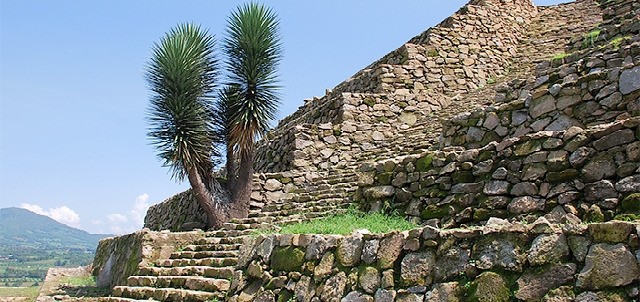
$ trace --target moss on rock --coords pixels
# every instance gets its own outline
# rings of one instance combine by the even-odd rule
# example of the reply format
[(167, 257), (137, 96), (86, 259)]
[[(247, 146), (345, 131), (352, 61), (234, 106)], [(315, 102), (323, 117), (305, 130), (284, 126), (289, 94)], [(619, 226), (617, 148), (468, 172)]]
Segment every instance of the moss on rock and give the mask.
[(431, 167), (434, 156), (433, 154), (428, 154), (424, 156), (423, 156), (416, 161), (416, 170), (419, 172), (427, 172)]
[(634, 193), (624, 198), (621, 204), (622, 209), (625, 213), (630, 214), (640, 214), (640, 193)]
[(502, 276), (496, 273), (488, 271), (481, 274), (472, 282), (467, 294), (469, 298), (468, 301), (475, 302), (507, 302), (510, 298), (510, 291), (505, 281)]
[(296, 271), (300, 272), (305, 261), (304, 257), (306, 252), (298, 248), (292, 247), (278, 247), (274, 249), (271, 261), (271, 267), (276, 271), (284, 271), (289, 272)]

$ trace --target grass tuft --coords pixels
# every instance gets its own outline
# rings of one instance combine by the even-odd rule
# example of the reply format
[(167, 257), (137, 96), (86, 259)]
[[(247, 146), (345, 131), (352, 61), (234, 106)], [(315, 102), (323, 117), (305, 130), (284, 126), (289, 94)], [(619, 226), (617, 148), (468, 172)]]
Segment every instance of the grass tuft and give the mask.
[(364, 213), (350, 208), (346, 213), (342, 214), (301, 223), (284, 226), (279, 233), (284, 234), (333, 234), (346, 235), (350, 234), (355, 230), (362, 229), (366, 229), (373, 233), (385, 233), (393, 231), (400, 231), (409, 230), (417, 227), (417, 225), (407, 221), (403, 217), (394, 215), (394, 216), (387, 215), (380, 213)]

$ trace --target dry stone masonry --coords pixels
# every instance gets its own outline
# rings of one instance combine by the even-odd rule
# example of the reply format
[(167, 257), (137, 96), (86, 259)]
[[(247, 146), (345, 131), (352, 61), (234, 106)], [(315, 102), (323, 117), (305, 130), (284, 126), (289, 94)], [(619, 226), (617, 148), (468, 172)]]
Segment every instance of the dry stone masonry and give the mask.
[[(320, 97), (309, 99), (292, 115), (284, 119), (259, 144), (249, 218), (226, 222), (221, 230), (178, 233), (207, 225), (201, 210), (187, 190), (150, 209), (145, 220), (146, 233), (103, 240), (96, 256), (94, 273), (105, 284), (116, 287), (106, 301), (280, 301), (640, 301), (640, 53), (640, 2), (636, 0), (580, 0), (556, 6), (537, 7), (529, 0), (473, 0), (441, 24), (422, 33)], [(362, 229), (348, 236), (326, 235), (256, 235), (255, 231), (340, 213), (352, 205), (365, 210), (401, 214), (421, 226), (409, 231), (373, 235)]]
[[(571, 224), (558, 225), (541, 218), (530, 224), (510, 223), (505, 220), (493, 218), (483, 227), (463, 229), (440, 229), (429, 226), (399, 233), (376, 235), (357, 232), (349, 236), (325, 235), (272, 235), (255, 237), (243, 245), (230, 287), (229, 301), (350, 301), (527, 301), (628, 301), (629, 293), (637, 298), (638, 286), (637, 280), (640, 275), (638, 235), (640, 225), (623, 222), (613, 222), (587, 225)], [(628, 288), (625, 292), (613, 288)]]

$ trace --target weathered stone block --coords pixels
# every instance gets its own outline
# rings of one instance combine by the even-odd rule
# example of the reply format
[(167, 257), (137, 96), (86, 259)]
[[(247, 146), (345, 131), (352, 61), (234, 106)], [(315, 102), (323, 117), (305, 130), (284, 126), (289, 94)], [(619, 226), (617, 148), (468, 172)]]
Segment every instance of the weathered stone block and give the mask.
[(603, 244), (596, 244), (591, 247), (586, 258), (584, 267), (577, 277), (576, 285), (581, 288), (596, 290), (608, 287), (624, 286), (629, 284), (640, 277), (640, 269), (637, 259), (625, 245), (620, 243), (615, 245)]

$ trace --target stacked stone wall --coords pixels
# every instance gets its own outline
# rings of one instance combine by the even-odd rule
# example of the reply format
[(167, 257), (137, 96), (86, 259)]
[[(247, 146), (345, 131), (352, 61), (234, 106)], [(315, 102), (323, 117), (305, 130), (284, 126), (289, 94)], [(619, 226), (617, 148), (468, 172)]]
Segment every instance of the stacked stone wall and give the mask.
[(139, 267), (152, 265), (156, 260), (167, 258), (177, 249), (204, 237), (204, 232), (198, 231), (181, 233), (157, 232), (152, 232), (146, 229), (131, 234), (103, 239), (99, 242), (93, 262), (91, 266), (92, 274), (96, 280), (97, 286), (111, 288), (117, 285), (122, 285), (126, 284), (127, 278), (139, 272)]
[[(511, 1), (480, 1), (472, 2), (438, 26), (413, 39), (403, 46), (360, 72), (322, 97), (309, 100), (292, 115), (284, 120), (261, 141), (258, 148), (255, 167), (259, 172), (280, 172), (289, 170), (310, 169), (314, 171), (328, 170), (316, 163), (319, 151), (326, 149), (325, 155), (332, 150), (346, 153), (339, 161), (344, 163), (358, 153), (381, 146), (375, 143), (382, 140), (380, 133), (389, 138), (393, 132), (426, 119), (430, 114), (446, 108), (451, 102), (450, 97), (485, 85), (504, 73), (511, 60), (517, 53), (517, 47), (524, 35), (531, 18), (536, 17), (537, 9), (529, 0)], [(318, 132), (313, 125), (328, 124), (337, 132), (346, 133), (341, 142), (323, 141), (324, 133)], [(352, 129), (359, 128), (353, 136), (340, 128)], [(315, 138), (313, 146), (299, 142)], [(333, 156), (332, 165), (338, 164)], [(322, 147), (327, 144), (334, 146)]]
[[(607, 32), (615, 32), (617, 37), (600, 46), (596, 46), (538, 64), (536, 68), (536, 78), (529, 82), (518, 80), (497, 89), (498, 93), (496, 97), (498, 104), (459, 116), (444, 125), (442, 146), (462, 146), (468, 148), (477, 148), (488, 143), (539, 131), (554, 131), (563, 130), (573, 126), (586, 127), (640, 115), (640, 91), (638, 91), (640, 67), (640, 42), (638, 17), (634, 16), (632, 25), (620, 27), (618, 23), (612, 24), (611, 21), (619, 19), (608, 16), (602, 28), (610, 28)], [(617, 10), (629, 10), (638, 5), (636, 1), (615, 1)]]
[(537, 65), (539, 73), (534, 83), (513, 83), (501, 91), (504, 103), (499, 104), (457, 117), (444, 126), (442, 143), (442, 147), (461, 146), (468, 148), (476, 148), (492, 141), (501, 141), (505, 139), (539, 131), (553, 131), (564, 130), (572, 126), (586, 127), (640, 115), (639, 83), (640, 65), (640, 38), (636, 37), (626, 41), (618, 48), (609, 47), (601, 50), (590, 51), (585, 55), (574, 55), (564, 59), (564, 65), (553, 61)]
[(638, 238), (639, 225), (621, 222), (585, 225), (554, 225), (543, 219), (527, 225), (494, 219), (488, 225), (479, 228), (440, 230), (429, 226), (405, 232), (379, 235), (358, 233), (348, 236), (326, 235), (279, 235), (261, 236), (244, 243), (228, 296), (230, 301), (359, 301), (512, 301), (625, 301), (637, 300), (640, 271), (637, 257), (640, 253)]
[[(158, 204), (151, 206), (146, 213), (144, 227), (154, 231), (170, 230), (176, 232), (197, 229), (206, 229), (207, 218), (199, 203), (195, 199), (190, 189), (172, 197)], [(259, 209), (270, 203), (290, 200), (294, 197), (294, 193), (303, 191), (308, 182), (315, 176), (311, 174), (307, 175), (296, 173), (285, 172), (283, 173), (259, 174), (254, 178), (250, 205), (252, 209)]]
[(491, 143), (480, 149), (437, 151), (382, 161), (375, 164), (365, 164), (360, 167), (360, 198), (366, 209), (375, 210), (398, 211), (416, 221), (446, 227), (478, 224), (492, 217), (508, 218), (514, 220), (531, 220), (543, 215), (555, 222), (578, 221), (589, 222), (610, 220), (614, 217), (636, 219), (640, 213), (633, 204), (640, 201), (640, 178), (640, 118), (633, 118), (586, 130), (576, 126), (564, 131), (545, 131)]
[(475, 89), (486, 84), (488, 80), (504, 73), (512, 57), (517, 56), (517, 47), (526, 33), (527, 26), (537, 14), (537, 7), (529, 0), (504, 1), (473, 1), (437, 26), (412, 39), (406, 44), (337, 86), (335, 90), (346, 92), (392, 93), (400, 89), (408, 89), (413, 93), (442, 93), (451, 95)]

